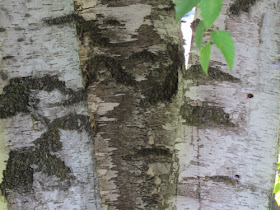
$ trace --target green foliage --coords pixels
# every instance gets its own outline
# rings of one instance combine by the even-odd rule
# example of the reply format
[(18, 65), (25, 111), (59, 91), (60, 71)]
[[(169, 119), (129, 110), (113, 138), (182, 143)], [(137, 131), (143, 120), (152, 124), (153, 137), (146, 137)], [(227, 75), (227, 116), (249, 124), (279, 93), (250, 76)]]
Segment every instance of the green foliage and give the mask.
[(221, 51), (231, 71), (233, 66), (234, 61), (234, 57), (235, 53), (234, 44), (232, 37), (230, 33), (226, 31), (213, 31), (211, 35), (213, 42)]
[(187, 13), (192, 10), (192, 8), (197, 6), (197, 4), (201, 1), (199, 0), (174, 0), (174, 2), (176, 5), (175, 9), (176, 11), (176, 21), (179, 22), (183, 16)]
[(280, 205), (280, 177), (277, 173), (275, 180), (274, 190), (273, 192), (275, 195), (275, 199), (279, 207)]
[(205, 27), (203, 21), (200, 21), (197, 27), (195, 35), (195, 43), (198, 49), (200, 50), (201, 48), (202, 41), (203, 39), (203, 35)]
[(203, 69), (206, 75), (208, 75), (208, 68), (210, 59), (211, 51), (211, 45), (212, 44), (208, 43), (202, 48), (201, 53), (201, 55), (200, 56), (202, 69)]
[[(280, 205), (280, 176), (277, 172), (275, 179), (274, 189), (273, 193), (275, 194), (275, 199), (279, 207)], [(278, 161), (277, 168), (279, 171), (280, 167), (280, 153), (278, 156)]]
[(206, 30), (208, 30), (218, 17), (221, 11), (221, 7), (222, 7), (223, 0), (201, 0), (200, 5), (201, 15), (204, 22), (204, 23)]
[[(223, 31), (215, 31), (211, 27), (220, 14), (223, 2), (223, 0), (174, 0), (176, 7), (176, 20), (178, 21), (187, 13), (194, 7), (200, 8), (202, 20), (198, 25), (196, 30), (195, 39), (195, 43), (197, 47), (201, 52), (201, 64), (204, 71), (208, 76), (208, 69), (211, 50), (211, 40), (219, 48), (223, 55), (228, 65), (230, 70), (232, 70), (233, 66), (235, 53), (234, 44), (232, 37), (229, 32)], [(204, 31), (211, 32), (209, 39), (203, 48), (201, 49), (203, 42), (203, 37)]]

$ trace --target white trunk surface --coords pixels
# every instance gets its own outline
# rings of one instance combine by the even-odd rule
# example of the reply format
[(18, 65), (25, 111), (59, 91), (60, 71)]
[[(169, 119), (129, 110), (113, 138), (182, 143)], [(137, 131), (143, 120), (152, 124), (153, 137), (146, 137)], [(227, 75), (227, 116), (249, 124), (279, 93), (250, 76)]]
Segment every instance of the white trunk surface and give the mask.
[[(68, 15), (74, 13), (74, 5), (72, 0), (0, 0), (0, 114), (0, 131), (1, 173), (5, 169), (6, 176), (1, 184), (1, 188), (7, 197), (9, 209), (68, 209), (92, 210), (101, 208), (97, 185), (97, 178), (93, 150), (92, 132), (90, 126), (86, 102), (83, 92), (83, 86), (80, 68), (75, 24), (67, 21), (58, 25), (47, 24), (46, 20)], [(0, 209), (5, 209), (7, 204), (1, 203)]]
[[(257, 1), (256, 4), (250, 6), (249, 12), (240, 11), (240, 15), (233, 15), (229, 9), (235, 1), (225, 0), (222, 13), (215, 25), (219, 30), (229, 30), (234, 37), (236, 57), (233, 72), (230, 73), (222, 55), (217, 48), (212, 49), (210, 66), (216, 68), (233, 76), (223, 75), (216, 70), (216, 79), (212, 74), (207, 78), (188, 69), (184, 81), (184, 96), (185, 104), (181, 107), (182, 120), (176, 146), (179, 158), (179, 175), (177, 197), (173, 200), (175, 208), (179, 210), (189, 209), (220, 210), (237, 210), (255, 209), (262, 210), (270, 208), (277, 160), (280, 116), (280, 75), (279, 54), (280, 45), (279, 41), (280, 29), (280, 4), (279, 0)], [(193, 70), (195, 64), (199, 64), (199, 57), (197, 51), (193, 45), (190, 57), (189, 65)]]

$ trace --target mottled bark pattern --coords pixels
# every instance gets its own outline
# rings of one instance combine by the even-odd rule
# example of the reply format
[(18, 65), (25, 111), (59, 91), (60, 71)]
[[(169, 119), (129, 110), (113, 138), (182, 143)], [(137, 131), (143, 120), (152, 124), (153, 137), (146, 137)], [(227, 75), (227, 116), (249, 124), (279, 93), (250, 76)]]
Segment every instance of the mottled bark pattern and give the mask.
[(278, 0), (265, 1), (243, 0), (225, 0), (221, 15), (215, 24), (215, 28), (230, 31), (234, 38), (236, 56), (232, 74), (230, 73), (227, 65), (222, 55), (217, 48), (213, 47), (210, 65), (210, 75), (206, 78), (199, 65), (199, 52), (193, 47), (190, 54), (189, 68), (184, 76), (184, 99), (185, 103), (181, 108), (182, 123), (177, 144), (180, 167), (179, 172), (177, 197), (174, 201), (177, 209), (193, 209), (218, 210), (270, 209), (273, 185), (275, 174), (279, 141), (280, 79), (279, 51), (280, 19), (280, 5)]
[[(101, 209), (101, 204), (97, 186), (97, 176), (93, 154), (93, 134), (90, 123), (85, 92), (83, 87), (79, 61), (76, 27), (71, 18), (74, 11), (74, 4), (72, 0), (1, 0), (0, 5), (0, 125), (1, 170), (5, 169), (3, 175), (3, 179), (0, 185), (1, 193), (6, 197), (8, 209), (18, 209), (22, 210), (31, 209)], [(60, 25), (52, 20), (60, 20)], [(3, 163), (6, 159), (5, 168)], [(1, 209), (7, 208), (3, 207), (1, 203)]]
[(175, 97), (178, 91), (178, 81), (183, 65), (183, 53), (179, 44), (179, 26), (174, 22), (175, 13), (172, 1), (162, 1), (158, 0), (148, 1), (137, 0), (113, 1), (102, 0), (97, 2), (82, 0), (76, 0), (76, 12), (85, 19), (78, 24), (77, 30), (79, 34), (80, 46), (80, 56), (82, 63), (84, 75), (84, 79), (88, 94), (88, 104), (93, 119), (95, 119), (96, 133), (95, 140), (99, 180), (103, 209), (160, 209), (171, 207), (169, 200), (171, 195), (175, 195), (178, 165), (176, 155), (174, 151), (178, 119), (180, 97)]

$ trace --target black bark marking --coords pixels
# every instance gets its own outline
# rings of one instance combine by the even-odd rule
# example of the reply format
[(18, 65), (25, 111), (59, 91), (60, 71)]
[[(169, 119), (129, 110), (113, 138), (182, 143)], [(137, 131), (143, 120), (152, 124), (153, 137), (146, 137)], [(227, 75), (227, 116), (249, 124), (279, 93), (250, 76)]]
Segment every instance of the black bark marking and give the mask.
[(218, 107), (210, 106), (206, 104), (204, 104), (201, 106), (193, 106), (186, 104), (181, 107), (180, 113), (182, 117), (186, 120), (185, 124), (192, 126), (203, 126), (205, 125), (209, 127), (218, 125), (220, 126), (224, 126), (231, 127), (235, 126), (230, 120), (229, 114), (224, 112), (223, 108), (222, 107)]
[(241, 10), (242, 11), (243, 11), (248, 13), (251, 6), (255, 4), (258, 0), (237, 0), (230, 6), (230, 10), (231, 14), (235, 15), (239, 15)]
[(94, 58), (90, 59), (87, 63), (86, 68), (86, 72), (84, 72), (84, 76), (85, 86), (88, 87), (89, 85), (94, 83), (97, 79), (98, 71), (104, 67), (110, 72), (111, 76), (111, 77), (115, 79), (117, 83), (129, 85), (133, 84), (135, 79), (131, 74), (125, 71), (121, 64), (123, 62), (120, 60), (116, 59), (105, 56), (95, 56)]
[(238, 184), (238, 180), (236, 180), (236, 179), (229, 176), (217, 175), (215, 176), (208, 176), (202, 177), (204, 176), (192, 177), (187, 177), (183, 178), (184, 181), (193, 180), (201, 180), (200, 182), (204, 181), (204, 182), (206, 181), (221, 182), (228, 185), (234, 185)]
[(253, 98), (255, 96), (253, 94), (249, 93), (247, 96), (247, 98)]
[(73, 13), (71, 14), (70, 14), (54, 18), (50, 18), (42, 20), (48, 25), (59, 25), (73, 22), (74, 21), (78, 18), (78, 15), (77, 15)]
[(172, 156), (172, 152), (169, 149), (165, 148), (154, 147), (152, 148), (143, 148), (137, 151), (137, 156), (139, 156), (143, 157), (151, 155), (160, 156), (167, 156), (171, 157)]
[(240, 80), (227, 73), (221, 71), (220, 69), (212, 67), (209, 67), (208, 73), (208, 77), (203, 71), (201, 65), (193, 65), (185, 72), (184, 77), (186, 79), (197, 81), (209, 81), (213, 80), (220, 81), (239, 82)]
[(165, 67), (160, 67), (159, 72), (164, 72), (161, 74), (164, 74), (163, 79), (159, 78), (161, 82), (158, 82), (154, 79), (155, 75), (155, 72), (151, 72), (151, 76), (153, 79), (148, 80), (152, 83), (152, 84), (150, 89), (146, 91), (146, 95), (148, 96), (147, 101), (144, 102), (147, 104), (153, 104), (159, 101), (169, 101), (176, 95), (178, 88), (178, 70), (182, 64), (182, 60), (179, 55), (179, 46), (177, 45), (168, 44), (167, 47), (167, 53), (169, 57), (172, 62), (169, 66)]
[(66, 88), (65, 82), (61, 81), (56, 77), (52, 76), (45, 76), (40, 78), (25, 77), (19, 78), (15, 78), (11, 79), (9, 84), (3, 88), (3, 92), (0, 96), (0, 118), (4, 118), (11, 117), (15, 115), (20, 112), (26, 113), (30, 113), (29, 105), (32, 104), (36, 107), (36, 105), (39, 101), (30, 97), (31, 91), (34, 90), (44, 90), (49, 92), (57, 89), (64, 94), (69, 96), (69, 99), (65, 101), (60, 105), (65, 105), (65, 106), (80, 102), (81, 101), (86, 101), (86, 95), (83, 90), (79, 91), (73, 91), (72, 89)]
[(65, 165), (64, 161), (63, 161), (51, 153), (56, 152), (62, 149), (62, 144), (60, 140), (60, 136), (59, 129), (68, 130), (75, 130), (79, 132), (84, 130), (91, 134), (91, 127), (89, 117), (82, 115), (70, 114), (64, 117), (56, 119), (50, 123), (48, 125), (47, 131), (41, 135), (41, 137), (34, 141), (34, 147), (18, 150), (10, 151), (6, 168), (3, 172), (3, 180), (0, 185), (1, 193), (7, 197), (10, 191), (16, 191), (22, 193), (32, 191), (33, 178), (33, 174), (40, 171), (44, 173), (48, 176), (52, 176), (53, 175), (59, 178), (60, 180), (57, 184), (59, 188), (69, 188), (71, 179), (75, 179), (71, 173), (70, 168)]

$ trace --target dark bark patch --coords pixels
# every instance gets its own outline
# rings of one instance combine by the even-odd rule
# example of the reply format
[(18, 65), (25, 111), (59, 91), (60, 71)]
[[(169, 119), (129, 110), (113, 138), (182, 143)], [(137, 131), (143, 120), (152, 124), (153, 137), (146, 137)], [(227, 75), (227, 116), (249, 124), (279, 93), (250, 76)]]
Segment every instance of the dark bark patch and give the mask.
[(168, 149), (166, 148), (154, 147), (152, 148), (143, 148), (137, 151), (137, 155), (143, 157), (152, 155), (157, 156), (167, 156), (171, 157), (172, 156), (172, 152)]
[(178, 49), (178, 45), (167, 44), (167, 53), (169, 57), (172, 62), (169, 66), (165, 67), (162, 67), (161, 74), (165, 75), (163, 79), (161, 77), (158, 79), (162, 80), (158, 82), (154, 79), (155, 75), (155, 72), (151, 72), (151, 76), (153, 79), (148, 80), (153, 83), (151, 88), (150, 89), (146, 91), (146, 95), (148, 96), (147, 101), (144, 103), (151, 104), (161, 101), (170, 101), (177, 92), (178, 88), (178, 70), (182, 64), (182, 60), (179, 55)]
[(231, 127), (236, 126), (230, 120), (229, 114), (224, 112), (223, 108), (221, 107), (208, 106), (206, 103), (201, 106), (192, 106), (188, 104), (183, 105), (180, 110), (180, 115), (186, 120), (185, 124), (192, 126), (210, 126), (208, 127), (215, 126), (222, 126)]
[(8, 190), (17, 189), (17, 191), (22, 192), (29, 192), (32, 190), (33, 176), (34, 170), (30, 166), (33, 161), (33, 157), (32, 157), (31, 153), (24, 153), (17, 151), (11, 151), (9, 154), (9, 158), (7, 164), (6, 170), (3, 171), (3, 180), (0, 186), (1, 191), (2, 195), (7, 196), (7, 192)]
[(71, 14), (70, 14), (54, 18), (50, 18), (42, 20), (47, 24), (50, 25), (59, 25), (73, 22), (74, 21), (77, 19), (78, 15), (77, 15), (73, 13)]
[(197, 27), (201, 20), (197, 18), (197, 19), (194, 20), (191, 24), (192, 31), (195, 32)]
[(5, 56), (1, 59), (6, 60), (13, 59), (15, 57), (13, 56), (7, 55), (9, 56)]
[(129, 58), (129, 60), (137, 61), (141, 60), (142, 61), (150, 61), (154, 62), (155, 61), (157, 57), (154, 53), (150, 52), (146, 49), (143, 50), (139, 52), (133, 53)]
[(247, 93), (247, 98), (253, 98), (255, 96), (253, 94), (249, 93), (248, 95)]
[[(83, 17), (73, 13), (74, 14), (70, 14), (63, 16), (54, 18), (46, 19), (42, 20), (48, 25), (61, 25), (74, 22), (76, 23), (77, 34), (81, 35), (80, 36), (81, 41), (85, 35), (86, 33), (91, 39), (91, 40), (95, 45), (104, 47), (108, 46), (110, 41), (109, 38), (103, 36), (102, 31), (99, 27), (96, 20), (94, 20), (86, 21)], [(107, 20), (107, 21), (109, 25), (113, 24), (117, 24), (117, 22), (111, 19)]]
[(69, 97), (69, 99), (65, 101), (60, 105), (70, 105), (82, 101), (86, 101), (86, 96), (83, 90), (81, 91), (73, 91), (72, 89), (66, 88), (65, 82), (61, 81), (56, 77), (52, 76), (45, 76), (40, 78), (25, 77), (19, 78), (15, 78), (11, 79), (9, 84), (3, 88), (3, 92), (0, 96), (0, 118), (5, 118), (13, 116), (20, 112), (29, 113), (30, 104), (36, 107), (36, 105), (39, 101), (30, 97), (31, 91), (34, 90), (42, 90), (50, 92), (57, 89)]
[(235, 15), (239, 15), (241, 11), (247, 12), (248, 13), (251, 6), (255, 4), (258, 1), (256, 0), (237, 0), (230, 6), (230, 10), (231, 14)]
[(61, 188), (70, 187), (70, 180), (73, 179), (70, 168), (65, 165), (64, 161), (63, 161), (51, 153), (56, 152), (62, 149), (62, 144), (60, 140), (60, 136), (59, 129), (68, 130), (75, 130), (80, 132), (85, 129), (90, 135), (91, 131), (90, 121), (88, 116), (72, 114), (70, 114), (64, 117), (56, 119), (53, 122), (49, 123), (47, 131), (41, 135), (41, 137), (34, 141), (34, 148), (25, 148), (19, 151), (12, 151), (9, 153), (9, 157), (6, 168), (3, 173), (4, 176), (3, 181), (0, 185), (0, 188), (3, 195), (7, 196), (9, 191), (14, 190), (20, 192), (29, 192), (32, 190), (33, 176), (34, 172), (40, 172), (40, 171), (49, 176), (55, 176), (61, 179), (60, 180), (57, 186)]
[(2, 71), (0, 71), (0, 76), (2, 80), (7, 80), (8, 78), (8, 76)]
[(203, 181), (207, 181), (222, 182), (228, 185), (236, 185), (238, 182), (239, 181), (231, 177), (227, 176), (218, 175), (216, 176), (205, 176), (203, 180)]
[(84, 72), (84, 79), (86, 86), (86, 87), (93, 83), (97, 80), (99, 70), (105, 67), (110, 73), (111, 77), (115, 79), (117, 83), (128, 85), (132, 85), (134, 83), (135, 79), (130, 73), (126, 72), (124, 68), (121, 64), (121, 61), (116, 59), (105, 56), (95, 56), (95, 57), (89, 60), (86, 66), (86, 72)]
[(24, 41), (24, 38), (21, 38), (17, 39), (18, 42), (20, 42)]
[(210, 181), (217, 182), (221, 182), (228, 185), (234, 185), (238, 184), (238, 180), (236, 180), (236, 179), (229, 176), (217, 175), (216, 176), (212, 176), (198, 177), (187, 177), (183, 178), (184, 181), (193, 180), (201, 180), (203, 182)]
[(212, 81), (210, 80), (221, 81), (237, 82), (241, 81), (237, 78), (236, 78), (231, 75), (224, 72), (223, 72), (217, 68), (211, 67), (208, 70), (208, 77), (203, 71), (201, 65), (192, 65), (186, 72), (185, 71), (184, 78), (188, 80), (201, 81)]
[(118, 26), (123, 26), (126, 24), (123, 24), (117, 20), (116, 19), (108, 18), (110, 19), (105, 19), (103, 23), (107, 25)]
[(150, 43), (148, 44), (152, 45), (160, 43), (161, 39), (160, 35), (154, 30), (154, 26), (145, 24), (144, 24), (139, 27), (138, 32), (139, 34), (137, 35), (138, 41), (140, 41), (142, 43)]
[[(91, 43), (97, 46), (104, 47), (105, 47), (109, 46), (110, 42), (109, 38), (104, 36), (104, 34), (102, 33), (104, 30), (105, 29), (100, 29), (99, 25), (96, 20), (94, 20), (86, 21), (83, 17), (79, 16), (75, 16), (76, 18), (76, 25), (77, 33), (79, 36), (81, 41), (83, 41), (84, 37), (86, 36), (90, 37)], [(108, 21), (111, 22), (112, 24), (112, 21)]]

